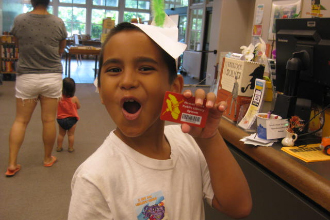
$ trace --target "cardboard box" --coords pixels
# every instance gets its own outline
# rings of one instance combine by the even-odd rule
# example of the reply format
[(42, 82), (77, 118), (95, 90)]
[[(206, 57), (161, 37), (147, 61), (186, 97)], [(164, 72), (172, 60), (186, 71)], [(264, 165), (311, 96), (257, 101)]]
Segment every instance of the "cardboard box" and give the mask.
[(222, 70), (220, 76), (220, 80), (219, 87), (221, 84), (221, 89), (231, 92), (233, 92), (233, 87), (236, 82), (239, 85), (236, 91), (238, 96), (251, 97), (253, 94), (255, 83), (256, 78), (262, 79), (264, 72), (264, 65), (254, 62), (240, 60), (236, 59), (228, 58), (224, 58)]
[(237, 122), (241, 107), (246, 104), (250, 104), (254, 89), (255, 83), (256, 78), (263, 78), (264, 66), (259, 63), (240, 60), (225, 57), (223, 61), (220, 76), (217, 95), (217, 101), (227, 101), (227, 109), (223, 115), (233, 121)]
[(218, 90), (218, 92), (217, 97), (218, 101), (227, 101), (227, 108), (223, 115), (224, 116), (229, 119), (235, 122), (239, 120), (238, 119), (240, 112), (241, 108), (245, 105), (247, 106), (244, 111), (243, 113), (242, 111), (243, 117), (244, 115), (246, 110), (251, 101), (251, 97), (239, 96), (235, 99), (233, 97), (231, 93), (225, 90)]

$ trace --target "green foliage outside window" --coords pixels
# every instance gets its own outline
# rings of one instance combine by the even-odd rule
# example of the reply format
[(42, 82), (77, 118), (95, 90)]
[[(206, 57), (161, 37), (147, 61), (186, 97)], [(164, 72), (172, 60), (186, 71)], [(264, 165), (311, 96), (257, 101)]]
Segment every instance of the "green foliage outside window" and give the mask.
[(58, 17), (60, 17), (65, 23), (67, 29), (68, 35), (68, 36), (72, 36), (74, 34), (85, 34), (86, 26), (86, 8), (74, 7), (68, 7), (60, 6), (58, 12)]

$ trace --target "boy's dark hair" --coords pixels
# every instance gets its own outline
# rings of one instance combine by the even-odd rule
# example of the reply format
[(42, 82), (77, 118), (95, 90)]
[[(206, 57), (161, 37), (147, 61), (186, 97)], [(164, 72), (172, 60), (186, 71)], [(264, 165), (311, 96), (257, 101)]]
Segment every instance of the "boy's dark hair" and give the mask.
[(71, 78), (67, 77), (63, 79), (62, 95), (66, 97), (69, 97), (70, 98), (74, 96), (75, 92), (75, 81)]
[[(119, 33), (126, 30), (136, 30), (141, 32), (144, 33), (141, 29), (134, 25), (128, 22), (122, 22), (117, 25), (110, 31), (102, 45), (102, 49), (100, 55), (99, 61), (98, 80), (98, 87), (101, 85), (100, 78), (101, 71), (103, 63), (103, 57), (105, 46), (111, 37), (118, 33)], [(171, 84), (177, 76), (177, 72), (176, 63), (175, 59), (172, 57), (163, 49), (156, 43), (155, 43), (159, 48), (161, 52), (161, 54), (164, 60), (168, 67), (169, 77), (169, 83)]]
[(42, 6), (48, 7), (48, 6), (50, 2), (50, 0), (31, 0), (31, 3), (33, 7), (35, 7), (39, 5), (44, 5)]

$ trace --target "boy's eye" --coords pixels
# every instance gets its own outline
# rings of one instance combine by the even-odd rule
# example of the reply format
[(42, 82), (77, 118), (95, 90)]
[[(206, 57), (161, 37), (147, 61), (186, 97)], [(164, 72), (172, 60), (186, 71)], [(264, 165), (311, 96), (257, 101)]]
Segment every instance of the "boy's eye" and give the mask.
[(121, 69), (119, 68), (108, 68), (108, 70), (107, 68), (105, 72), (111, 72), (116, 73), (121, 72)]
[(142, 67), (138, 70), (143, 71), (151, 71), (156, 69), (154, 68), (149, 66), (146, 66)]

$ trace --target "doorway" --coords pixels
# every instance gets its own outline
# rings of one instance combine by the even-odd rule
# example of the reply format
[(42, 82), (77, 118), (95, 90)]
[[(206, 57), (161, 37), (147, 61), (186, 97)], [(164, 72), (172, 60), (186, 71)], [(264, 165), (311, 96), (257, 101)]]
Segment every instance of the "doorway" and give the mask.
[(201, 67), (200, 76), (199, 78), (200, 82), (204, 82), (205, 83), (207, 73), (207, 69), (208, 57), (209, 53), (214, 51), (210, 51), (209, 44), (210, 46), (210, 28), (212, 25), (212, 8), (210, 7), (206, 9), (205, 23), (204, 30), (204, 34), (202, 46), (202, 50)]

